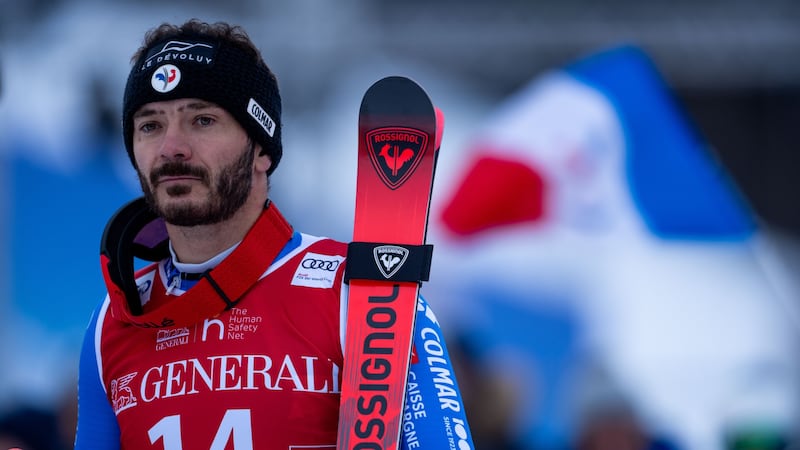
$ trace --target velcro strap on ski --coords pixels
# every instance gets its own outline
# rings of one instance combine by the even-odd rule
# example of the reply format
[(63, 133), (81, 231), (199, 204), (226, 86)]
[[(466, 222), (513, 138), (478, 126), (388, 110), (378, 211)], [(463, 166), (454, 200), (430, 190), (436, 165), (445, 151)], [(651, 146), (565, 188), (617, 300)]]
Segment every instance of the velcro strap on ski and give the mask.
[(433, 248), (431, 244), (414, 245), (362, 242), (352, 242), (348, 244), (347, 261), (344, 277), (345, 284), (352, 279), (421, 283), (429, 280)]

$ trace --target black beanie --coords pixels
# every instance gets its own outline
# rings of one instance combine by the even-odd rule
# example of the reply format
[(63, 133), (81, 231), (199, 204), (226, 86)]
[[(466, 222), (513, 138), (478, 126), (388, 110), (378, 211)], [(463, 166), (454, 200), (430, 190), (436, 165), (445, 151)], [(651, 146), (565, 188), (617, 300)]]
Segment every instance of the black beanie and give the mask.
[(271, 166), (267, 174), (271, 174), (277, 166), (282, 156), (281, 132), (281, 100), (275, 76), (263, 62), (256, 63), (257, 56), (234, 44), (198, 35), (189, 34), (177, 36), (151, 45), (135, 63), (127, 80), (123, 103), (123, 130), (125, 145), (132, 162), (135, 166), (132, 141), (133, 131), (133, 114), (146, 103), (184, 98), (195, 98), (215, 103), (230, 113), (271, 159)]

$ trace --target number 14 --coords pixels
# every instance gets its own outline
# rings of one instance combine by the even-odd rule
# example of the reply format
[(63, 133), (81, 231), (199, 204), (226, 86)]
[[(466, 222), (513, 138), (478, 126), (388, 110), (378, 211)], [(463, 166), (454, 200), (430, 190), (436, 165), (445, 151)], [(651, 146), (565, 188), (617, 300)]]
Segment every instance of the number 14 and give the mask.
[[(234, 450), (253, 450), (251, 418), (249, 409), (230, 409), (225, 413), (209, 450), (224, 450), (227, 443), (232, 436)], [(148, 431), (151, 444), (155, 444), (159, 439), (163, 439), (164, 450), (183, 450), (180, 428), (180, 415), (171, 415), (163, 418)]]

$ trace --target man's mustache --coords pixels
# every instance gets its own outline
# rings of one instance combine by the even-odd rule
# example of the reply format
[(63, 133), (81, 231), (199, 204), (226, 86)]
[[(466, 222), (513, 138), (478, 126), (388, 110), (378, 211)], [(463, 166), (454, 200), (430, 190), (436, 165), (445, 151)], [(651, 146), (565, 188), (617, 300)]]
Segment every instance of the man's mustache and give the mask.
[(204, 184), (208, 184), (209, 180), (209, 176), (207, 171), (199, 167), (192, 166), (186, 163), (180, 162), (168, 162), (152, 171), (149, 176), (150, 182), (153, 186), (157, 185), (162, 177), (186, 176), (199, 178)]

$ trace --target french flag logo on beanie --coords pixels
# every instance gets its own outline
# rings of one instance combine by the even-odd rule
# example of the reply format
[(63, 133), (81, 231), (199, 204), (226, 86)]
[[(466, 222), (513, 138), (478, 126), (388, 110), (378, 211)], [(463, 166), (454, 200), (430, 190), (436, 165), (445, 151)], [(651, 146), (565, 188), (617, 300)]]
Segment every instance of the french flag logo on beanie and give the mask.
[(181, 72), (179, 68), (171, 64), (165, 64), (154, 71), (154, 72), (151, 78), (151, 85), (156, 92), (165, 93), (171, 91), (180, 83), (181, 76)]

